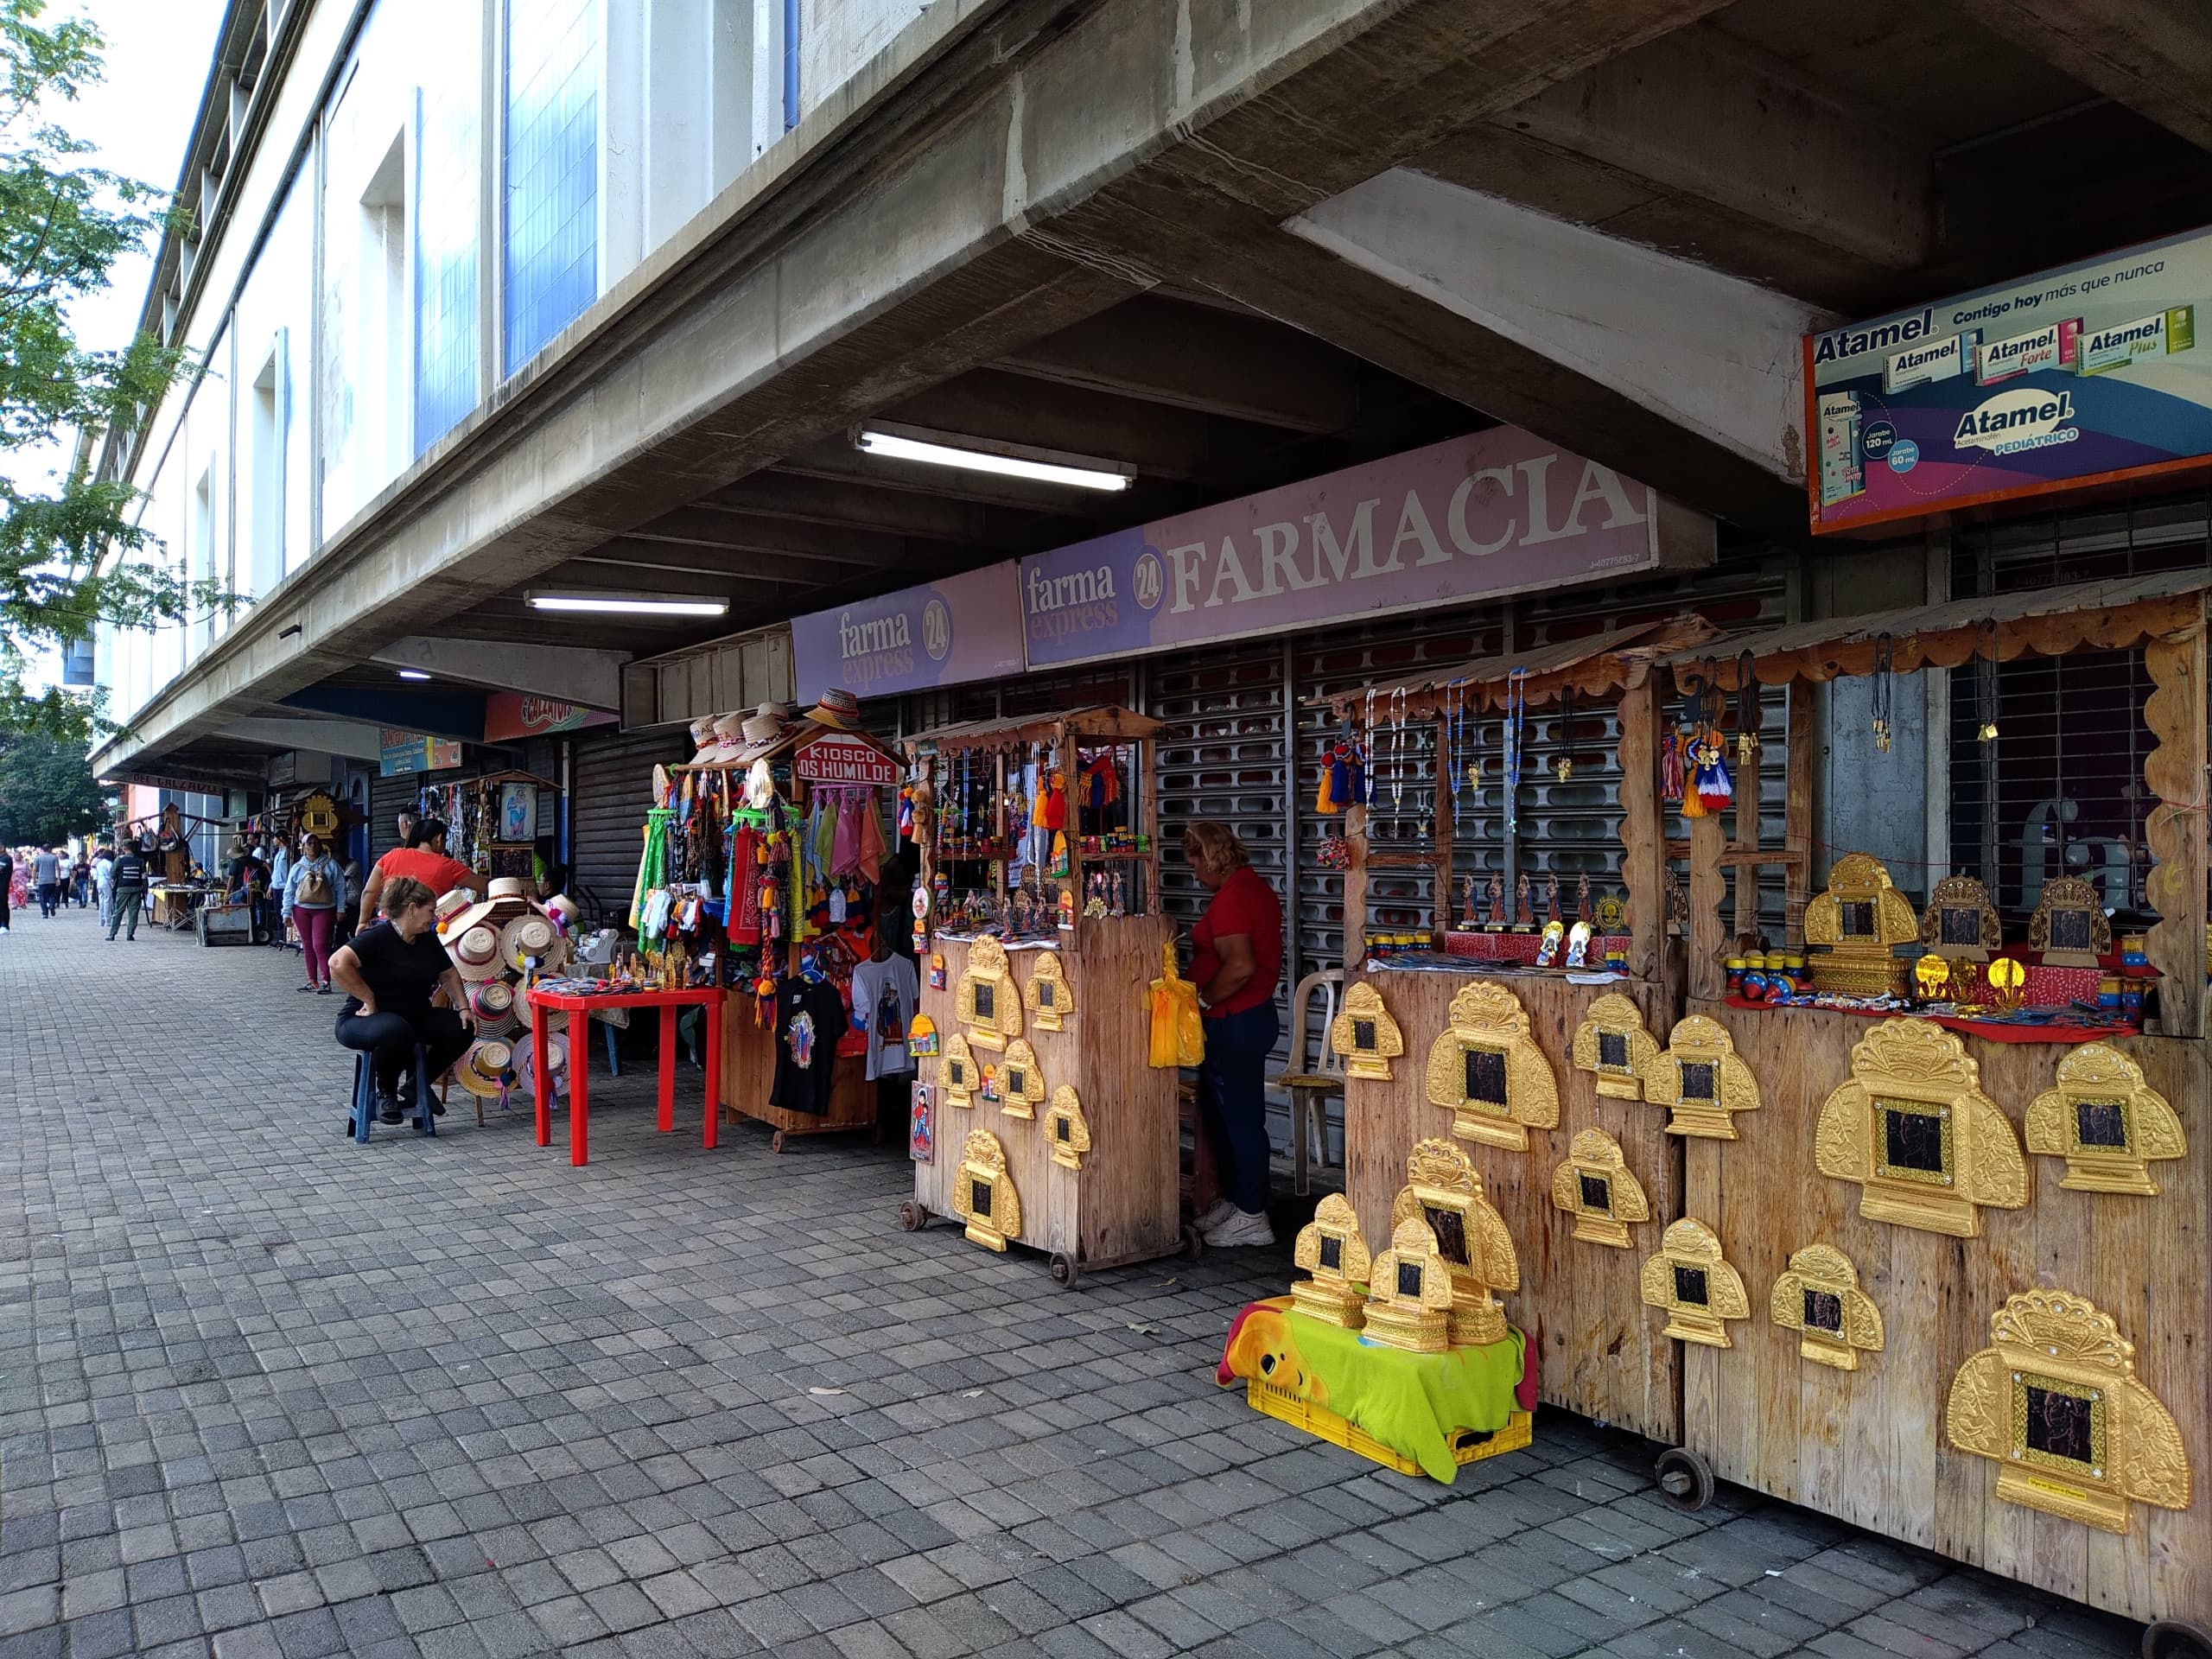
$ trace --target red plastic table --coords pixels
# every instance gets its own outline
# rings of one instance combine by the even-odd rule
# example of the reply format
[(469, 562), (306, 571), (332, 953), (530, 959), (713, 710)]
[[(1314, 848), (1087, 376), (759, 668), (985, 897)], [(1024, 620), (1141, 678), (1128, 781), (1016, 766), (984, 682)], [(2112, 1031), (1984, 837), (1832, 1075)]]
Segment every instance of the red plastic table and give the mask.
[(550, 1073), (547, 1045), (549, 1016), (556, 1009), (568, 1014), (571, 1166), (585, 1166), (588, 1154), (588, 1016), (594, 1007), (658, 1008), (661, 1012), (658, 1127), (663, 1134), (673, 1132), (677, 1016), (681, 1007), (697, 1006), (704, 1009), (705, 1106), (703, 1146), (709, 1150), (717, 1147), (722, 1021), (720, 1010), (728, 993), (719, 988), (702, 988), (679, 990), (620, 992), (577, 995), (531, 989), (525, 994), (537, 1017), (533, 1021), (534, 1085), (537, 1141), (542, 1147), (550, 1144)]

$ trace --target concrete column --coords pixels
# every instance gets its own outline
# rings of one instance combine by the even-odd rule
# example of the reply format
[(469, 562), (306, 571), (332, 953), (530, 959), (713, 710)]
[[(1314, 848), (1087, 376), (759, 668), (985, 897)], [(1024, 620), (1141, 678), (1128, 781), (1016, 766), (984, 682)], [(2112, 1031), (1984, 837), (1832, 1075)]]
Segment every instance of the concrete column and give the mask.
[(599, 39), (597, 241), (599, 257), (599, 293), (606, 293), (643, 259), (646, 250), (647, 111), (645, 108), (647, 8), (635, 0), (607, 0), (602, 9)]
[(715, 68), (711, 44), (712, 0), (651, 0), (645, 10), (645, 70), (643, 202), (645, 247), (653, 249), (706, 205), (714, 188), (710, 172), (711, 78)]

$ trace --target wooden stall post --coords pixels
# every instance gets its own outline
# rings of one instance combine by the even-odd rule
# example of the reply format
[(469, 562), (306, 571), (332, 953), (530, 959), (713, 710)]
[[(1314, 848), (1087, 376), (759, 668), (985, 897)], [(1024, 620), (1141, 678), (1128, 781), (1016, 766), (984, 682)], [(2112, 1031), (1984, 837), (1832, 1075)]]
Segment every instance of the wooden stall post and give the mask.
[(1657, 756), (1660, 715), (1657, 677), (1649, 671), (1624, 691), (1618, 707), (1622, 863), (1630, 934), (1630, 973), (1634, 979), (1651, 981), (1662, 979), (1666, 957), (1665, 853)]
[(1709, 815), (1690, 820), (1689, 920), (1687, 974), (1688, 994), (1693, 999), (1718, 999), (1725, 994), (1726, 944), (1721, 906), (1725, 888), (1722, 870), (1726, 839), (1720, 817)]
[(2158, 862), (2146, 884), (2146, 897), (2161, 918), (2149, 930), (2146, 944), (2149, 959), (2163, 976), (2159, 995), (2161, 1030), (2169, 1036), (2196, 1038), (2205, 1035), (2207, 829), (2203, 815), (2207, 789), (2207, 645), (2201, 595), (2196, 617), (2188, 626), (2145, 644), (2145, 666), (2155, 689), (2145, 705), (2145, 718), (2157, 745), (2145, 761), (2145, 781), (2159, 803), (2146, 823), (2146, 839)]
[(1358, 972), (1364, 960), (1368, 842), (1367, 831), (1368, 809), (1364, 804), (1350, 806), (1345, 813), (1347, 863), (1344, 874), (1344, 894), (1341, 930), (1343, 965), (1347, 975)]
[(1812, 868), (1811, 831), (1815, 778), (1815, 726), (1813, 687), (1809, 683), (1793, 677), (1787, 686), (1785, 849), (1789, 860), (1785, 874), (1785, 938), (1788, 947), (1802, 950), (1803, 944), (1803, 912), (1809, 899)]

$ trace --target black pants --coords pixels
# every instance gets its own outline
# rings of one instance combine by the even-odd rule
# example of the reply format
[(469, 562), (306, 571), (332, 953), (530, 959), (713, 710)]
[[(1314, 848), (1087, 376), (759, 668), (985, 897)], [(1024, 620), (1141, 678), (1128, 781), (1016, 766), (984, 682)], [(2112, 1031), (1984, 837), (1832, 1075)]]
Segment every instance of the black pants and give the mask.
[(60, 903), (61, 891), (57, 883), (43, 883), (39, 885), (37, 890), (42, 917), (49, 918), (55, 914)]
[(371, 1053), (376, 1089), (384, 1095), (396, 1094), (399, 1080), (410, 1065), (413, 1047), (418, 1041), (426, 1048), (428, 1076), (434, 1084), (468, 1048), (471, 1039), (454, 1010), (432, 1007), (414, 1017), (384, 1010), (372, 1015), (340, 1014), (336, 1022), (336, 1039), (346, 1048)]

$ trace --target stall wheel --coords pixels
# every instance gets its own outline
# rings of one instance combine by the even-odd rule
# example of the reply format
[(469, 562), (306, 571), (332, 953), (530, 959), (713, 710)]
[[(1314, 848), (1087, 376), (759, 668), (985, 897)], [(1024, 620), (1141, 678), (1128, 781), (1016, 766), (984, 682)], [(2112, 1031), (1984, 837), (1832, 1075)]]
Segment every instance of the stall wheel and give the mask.
[(1203, 1257), (1205, 1248), (1203, 1238), (1195, 1225), (1185, 1223), (1181, 1229), (1184, 1258), (1195, 1263)]
[(902, 1230), (912, 1233), (926, 1227), (931, 1214), (922, 1205), (912, 1200), (902, 1203), (899, 1211), (899, 1222)]
[(1675, 1447), (1662, 1452), (1654, 1464), (1654, 1475), (1666, 1502), (1677, 1510), (1688, 1514), (1701, 1510), (1711, 1502), (1716, 1486), (1710, 1466), (1702, 1456), (1685, 1447)]
[(1055, 1282), (1065, 1287), (1072, 1289), (1079, 1287), (1080, 1271), (1077, 1262), (1072, 1256), (1064, 1252), (1054, 1252), (1049, 1258), (1049, 1271)]
[(2140, 1650), (2145, 1659), (2212, 1659), (2212, 1631), (2191, 1621), (2178, 1619), (2160, 1619), (2145, 1627)]
[(779, 1128), (772, 1135), (771, 1149), (772, 1154), (780, 1154), (785, 1150), (785, 1132)]

